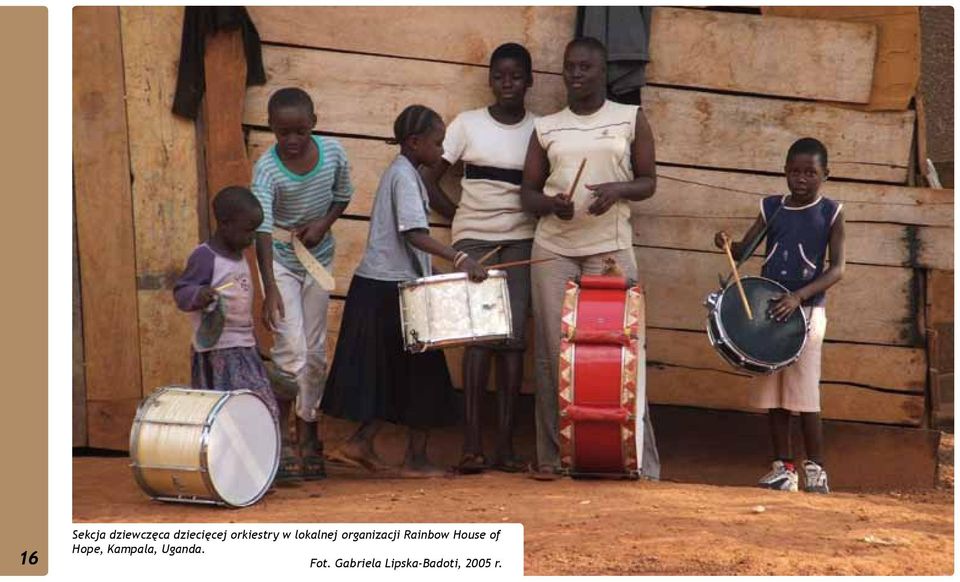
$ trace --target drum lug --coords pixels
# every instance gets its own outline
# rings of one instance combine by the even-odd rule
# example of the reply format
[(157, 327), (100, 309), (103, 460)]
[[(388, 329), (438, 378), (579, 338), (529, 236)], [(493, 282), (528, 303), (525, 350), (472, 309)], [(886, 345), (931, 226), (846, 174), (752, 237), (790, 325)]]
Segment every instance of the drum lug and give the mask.
[(709, 294), (706, 298), (703, 305), (710, 310), (715, 308), (720, 295), (717, 291)]

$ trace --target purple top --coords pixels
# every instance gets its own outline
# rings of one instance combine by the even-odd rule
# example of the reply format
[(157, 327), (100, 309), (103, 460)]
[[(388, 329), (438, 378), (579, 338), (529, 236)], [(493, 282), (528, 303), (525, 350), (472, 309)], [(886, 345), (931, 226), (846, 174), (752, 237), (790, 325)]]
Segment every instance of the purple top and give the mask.
[[(202, 286), (218, 287), (229, 285), (217, 292), (225, 308), (225, 321), (223, 331), (217, 344), (209, 348), (198, 348), (194, 334), (193, 347), (197, 352), (236, 347), (252, 347), (256, 345), (252, 313), (253, 299), (252, 279), (249, 267), (244, 257), (238, 260), (219, 255), (208, 243), (202, 243), (191, 253), (184, 271), (175, 284), (174, 289), (174, 298), (179, 309), (190, 313), (195, 333), (200, 324), (202, 313), (202, 306), (197, 302), (198, 291)], [(206, 309), (212, 309), (213, 303)]]

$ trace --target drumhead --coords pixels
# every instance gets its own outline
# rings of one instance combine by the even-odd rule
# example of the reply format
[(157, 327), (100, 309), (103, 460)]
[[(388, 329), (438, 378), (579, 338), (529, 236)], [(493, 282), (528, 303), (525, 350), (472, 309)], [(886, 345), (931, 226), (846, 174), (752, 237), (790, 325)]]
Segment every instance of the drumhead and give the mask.
[(279, 432), (277, 424), (266, 404), (257, 396), (250, 392), (231, 393), (216, 413), (210, 428), (206, 449), (207, 467), (212, 485), (223, 501), (229, 505), (242, 506), (252, 504), (264, 494), (274, 478), (279, 462)]
[(785, 292), (786, 288), (771, 280), (760, 277), (744, 277), (741, 281), (753, 314), (753, 320), (749, 319), (745, 311), (735, 283), (730, 285), (722, 292), (718, 302), (719, 319), (724, 335), (739, 350), (759, 362), (774, 365), (789, 361), (799, 354), (804, 344), (806, 333), (806, 322), (801, 310), (797, 310), (784, 322), (777, 321), (767, 314), (771, 299)]

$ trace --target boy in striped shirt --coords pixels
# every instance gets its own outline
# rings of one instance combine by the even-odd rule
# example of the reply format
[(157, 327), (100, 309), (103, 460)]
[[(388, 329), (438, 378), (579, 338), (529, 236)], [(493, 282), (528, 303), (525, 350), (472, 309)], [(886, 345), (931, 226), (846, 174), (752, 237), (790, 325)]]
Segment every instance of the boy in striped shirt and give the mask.
[(334, 254), (334, 241), (330, 228), (347, 206), (353, 192), (346, 155), (340, 143), (332, 138), (311, 134), (317, 120), (312, 100), (306, 92), (297, 88), (284, 88), (275, 92), (268, 102), (268, 121), (278, 143), (261, 155), (254, 167), (252, 190), (263, 208), (264, 220), (257, 230), (256, 249), (264, 290), (263, 318), (265, 325), (275, 334), (271, 357), (282, 382), (296, 385), (296, 411), (299, 448), (299, 459), (293, 452), (286, 425), (291, 405), (289, 400), (280, 399), (280, 415), (284, 446), (278, 478), (320, 479), (325, 476), (321, 442), (318, 433), (318, 414), (327, 368), (325, 348), (329, 294), (307, 271), (295, 254), (292, 244), (279, 235), (286, 231), (300, 240), (318, 262), (329, 270)]

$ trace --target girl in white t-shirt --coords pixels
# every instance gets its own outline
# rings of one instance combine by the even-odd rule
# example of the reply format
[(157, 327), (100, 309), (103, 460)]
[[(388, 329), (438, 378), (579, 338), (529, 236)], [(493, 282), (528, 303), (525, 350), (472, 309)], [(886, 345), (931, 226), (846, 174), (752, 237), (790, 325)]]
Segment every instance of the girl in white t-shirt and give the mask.
[[(536, 220), (521, 207), (520, 186), (527, 146), (534, 127), (535, 116), (525, 109), (525, 96), (533, 81), (531, 57), (527, 49), (518, 44), (508, 43), (497, 48), (490, 58), (489, 84), (495, 100), (490, 106), (460, 113), (449, 126), (444, 142), (443, 160), (421, 170), (433, 210), (452, 220), (452, 245), (475, 259), (489, 254), (487, 265), (529, 259)], [(463, 380), (465, 408), (465, 428), (462, 458), (458, 468), (461, 473), (478, 473), (488, 466), (482, 450), (480, 423), (480, 398), (488, 382), (492, 359), (496, 355), (499, 425), (493, 468), (514, 473), (524, 466), (514, 455), (512, 433), (515, 402), (522, 382), (526, 327), (530, 301), (530, 272), (528, 266), (506, 268), (513, 323), (513, 338), (501, 343), (466, 347), (463, 365)], [(459, 204), (455, 205), (439, 186), (440, 178), (459, 160), (464, 166)]]

